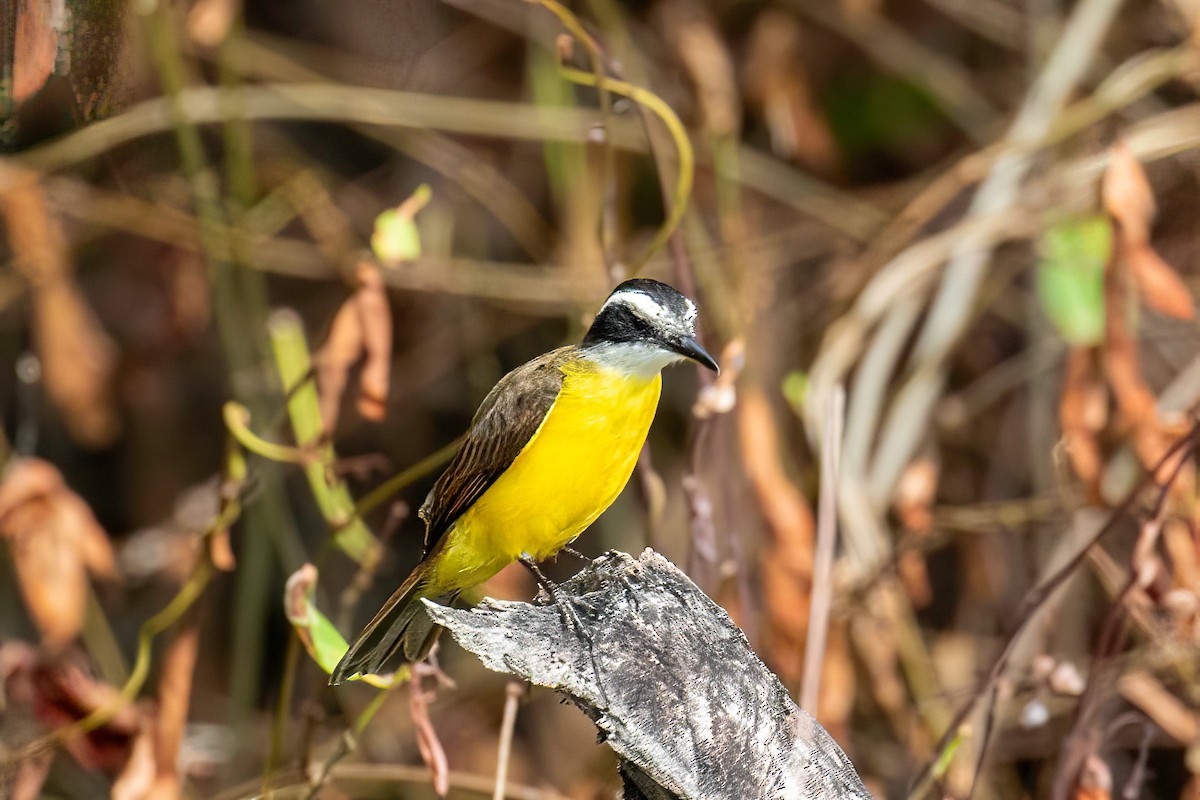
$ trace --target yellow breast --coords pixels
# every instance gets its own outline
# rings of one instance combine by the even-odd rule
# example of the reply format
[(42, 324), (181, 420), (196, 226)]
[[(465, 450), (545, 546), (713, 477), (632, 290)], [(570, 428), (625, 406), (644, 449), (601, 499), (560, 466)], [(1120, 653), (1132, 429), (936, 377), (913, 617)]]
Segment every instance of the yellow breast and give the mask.
[(563, 388), (538, 431), (500, 478), (468, 510), (453, 526), (431, 581), (444, 592), (479, 584), (526, 552), (539, 560), (552, 556), (582, 532), (615, 500), (631, 475), (656, 410), (662, 383), (658, 374), (648, 379), (632, 377), (580, 358), (564, 368)]

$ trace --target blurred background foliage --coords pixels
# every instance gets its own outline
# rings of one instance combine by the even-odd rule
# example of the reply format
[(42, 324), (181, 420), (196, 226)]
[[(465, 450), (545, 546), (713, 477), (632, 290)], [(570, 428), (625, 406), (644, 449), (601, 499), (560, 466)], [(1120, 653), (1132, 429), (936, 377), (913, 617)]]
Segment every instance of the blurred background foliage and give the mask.
[[(629, 489), (578, 544), (587, 553), (654, 546), (681, 566), (742, 625), (756, 651), (841, 743), (878, 797), (1196, 797), (1200, 789), (1200, 565), (1193, 412), (1200, 395), (1193, 300), (1200, 191), (1197, 5), (1189, 0), (820, 0), (528, 3), (517, 0), (193, 0), (15, 0), (4, 5), (0, 209), (6, 234), (0, 278), (0, 401), (4, 425), (0, 490), (0, 795), (19, 797), (408, 797), (492, 795), (502, 748), (508, 797), (611, 797), (619, 790), (613, 759), (582, 715), (541, 690), (525, 695), (450, 645), (407, 686), (330, 688), (313, 658), (353, 633), (418, 558), (422, 531), (414, 512), (483, 395), (507, 369), (578, 336), (611, 286), (634, 273), (665, 279), (698, 299), (706, 343), (725, 368), (716, 383), (688, 368), (671, 371), (651, 438)], [(840, 473), (823, 499), (842, 521), (835, 561), (816, 560), (818, 475), (846, 393)], [(504, 571), (480, 593), (522, 599), (534, 589), (522, 571)], [(677, 113), (688, 141), (674, 139), (657, 103)], [(656, 246), (674, 212), (683, 214), (665, 248)], [(577, 568), (567, 556), (550, 568), (561, 579)]]

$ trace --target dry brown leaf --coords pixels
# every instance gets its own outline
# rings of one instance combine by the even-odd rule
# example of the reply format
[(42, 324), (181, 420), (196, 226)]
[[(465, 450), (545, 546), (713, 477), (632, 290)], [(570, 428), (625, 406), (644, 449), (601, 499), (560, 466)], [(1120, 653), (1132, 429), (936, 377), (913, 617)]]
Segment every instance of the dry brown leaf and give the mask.
[(743, 389), (737, 405), (740, 450), (743, 465), (768, 525), (771, 541), (761, 551), (760, 562), (765, 610), (772, 629), (772, 640), (781, 651), (774, 654), (772, 660), (786, 682), (799, 679), (800, 661), (796, 656), (806, 637), (808, 610), (811, 602), (812, 558), (814, 543), (814, 522), (811, 509), (806, 499), (784, 472), (778, 444), (782, 439), (766, 397), (758, 387), (749, 386)]
[(392, 318), (384, 284), (377, 265), (362, 260), (356, 268), (357, 289), (338, 311), (331, 326), (329, 338), (315, 357), (322, 418), (326, 433), (331, 434), (336, 424), (350, 369), (361, 359), (363, 364), (359, 377), (360, 391), (356, 408), (363, 418), (378, 421), (384, 419), (389, 391), (393, 330)]
[(161, 666), (158, 687), (158, 707), (154, 722), (153, 774), (156, 776), (152, 796), (156, 800), (172, 800), (179, 797), (181, 784), (178, 771), (179, 753), (187, 719), (194, 671), (197, 660), (199, 637), (197, 624), (192, 622), (177, 633), (167, 649)]
[(939, 466), (933, 458), (923, 457), (913, 461), (904, 469), (897, 484), (893, 501), (897, 514), (905, 528), (915, 533), (928, 533), (933, 527), (932, 507), (937, 491), (939, 476)]
[(421, 686), (428, 668), (418, 664), (414, 665), (413, 678), (409, 685), (409, 699), (410, 715), (416, 729), (419, 752), (430, 773), (434, 788), (439, 797), (446, 797), (449, 789), (449, 776), (448, 763), (445, 752), (428, 713), (428, 705), (436, 695), (436, 690), (427, 691)]
[(386, 411), (386, 403), (389, 392), (393, 329), (391, 313), (384, 284), (378, 268), (374, 264), (364, 261), (359, 263), (356, 272), (360, 287), (354, 297), (363, 335), (364, 364), (360, 373), (360, 393), (357, 403), (357, 410), (363, 418), (375, 421), (383, 421)]
[(1200, 717), (1195, 710), (1185, 705), (1179, 698), (1164, 687), (1157, 678), (1145, 671), (1138, 670), (1126, 673), (1118, 680), (1118, 692), (1129, 702), (1140, 709), (1168, 734), (1182, 744), (1188, 745), (1200, 738)]
[(1101, 193), (1106, 211), (1121, 225), (1122, 233), (1130, 244), (1141, 245), (1148, 243), (1150, 223), (1156, 211), (1154, 198), (1143, 168), (1123, 141), (1114, 145), (1108, 165), (1102, 180)]
[(767, 399), (759, 389), (745, 389), (739, 405), (739, 429), (742, 459), (749, 478), (754, 487), (784, 562), (799, 575), (810, 578), (812, 570), (812, 551), (814, 524), (811, 509), (806, 499), (784, 473), (778, 443), (783, 438), (777, 427)]
[[(30, 678), (39, 661), (38, 651), (32, 646), (17, 639), (0, 643), (0, 708), (7, 712), (10, 704), (23, 706), (26, 710), (31, 707), (32, 686)], [(48, 774), (54, 755), (53, 750), (44, 750), (23, 758), (11, 773), (0, 767), (0, 796), (6, 796), (13, 800), (35, 800), (42, 796), (41, 790)], [(11, 741), (0, 742), (0, 760), (9, 757), (8, 745), (12, 745)]]
[(1150, 245), (1150, 230), (1155, 211), (1155, 202), (1145, 171), (1124, 142), (1118, 142), (1113, 148), (1110, 160), (1102, 182), (1102, 196), (1106, 210), (1118, 224), (1115, 254), (1128, 264), (1142, 299), (1150, 307), (1166, 315), (1189, 320), (1195, 318), (1194, 301), (1186, 285), (1175, 271), (1160, 258)]
[[(245, 456), (231, 439), (227, 444), (226, 458), (221, 477), (217, 485), (217, 520), (224, 523), (213, 529), (207, 538), (209, 557), (216, 568), (223, 571), (233, 571), (236, 567), (236, 559), (231, 542), (231, 526), (241, 513), (241, 495), (247, 479)], [(209, 515), (197, 515), (196, 524), (189, 526), (194, 530), (201, 530), (210, 525)], [(198, 497), (202, 503), (207, 497), (202, 494)]]
[(319, 391), (319, 401), (322, 420), (327, 435), (331, 435), (338, 419), (342, 396), (348, 380), (348, 373), (363, 351), (364, 335), (359, 314), (352, 297), (340, 307), (331, 325), (329, 337), (316, 355), (314, 360)]
[(1126, 257), (1141, 297), (1147, 306), (1165, 315), (1184, 320), (1195, 320), (1195, 303), (1190, 291), (1179, 275), (1148, 245), (1127, 250)]
[[(290, 621), (308, 620), (308, 598), (318, 581), (318, 571), (312, 563), (305, 563), (290, 576), (285, 584), (284, 603), (285, 613)], [(315, 649), (309, 628), (305, 625), (293, 625), (293, 629), (308, 652), (314, 655)]]
[[(1136, 340), (1131, 320), (1131, 291), (1129, 271), (1123, 268), (1124, 261), (1120, 256), (1121, 246), (1117, 245), (1106, 268), (1104, 282), (1105, 304), (1105, 338), (1101, 347), (1105, 374), (1115, 400), (1122, 428), (1133, 433), (1139, 456), (1147, 467), (1155, 462), (1152, 456), (1143, 446), (1154, 436), (1157, 425), (1154, 396), (1145, 383), (1141, 373)], [(1127, 209), (1144, 203), (1133, 179), (1129, 178), (1119, 182), (1131, 185), (1123, 191)], [(1111, 209), (1118, 205), (1108, 198), (1108, 193), (1116, 189), (1106, 189), (1106, 203)], [(1118, 174), (1127, 170), (1120, 166), (1121, 160), (1114, 157)], [(1118, 232), (1118, 240), (1125, 236), (1125, 232)]]
[(836, 176), (841, 170), (841, 159), (827, 121), (815, 102), (804, 68), (802, 31), (794, 16), (783, 10), (769, 9), (762, 12), (755, 21), (746, 50), (747, 56), (742, 72), (742, 84), (748, 107), (757, 109), (762, 115), (770, 132), (773, 151), (784, 158), (793, 158), (819, 174), (829, 177)]
[[(1131, 435), (1133, 446), (1143, 467), (1153, 470), (1181, 433), (1158, 419), (1154, 397), (1141, 374), (1137, 344), (1132, 319), (1133, 264), (1139, 257), (1130, 258), (1129, 253), (1148, 247), (1149, 222), (1153, 212), (1153, 199), (1141, 167), (1123, 145), (1117, 145), (1102, 187), (1105, 205), (1117, 223), (1115, 245), (1105, 272), (1105, 338), (1101, 348), (1105, 374), (1117, 406), (1121, 430)], [(1193, 483), (1194, 466), (1186, 465), (1171, 487), (1172, 500), (1193, 508), (1186, 487)], [(1161, 466), (1156, 478), (1165, 479), (1186, 455), (1182, 453)], [(1159, 298), (1155, 303), (1166, 304), (1169, 299)]]
[(58, 470), (44, 460), (28, 458), (16, 460), (0, 483), (0, 535), (8, 540), (22, 595), (46, 645), (55, 649), (73, 640), (82, 628), (88, 590), (88, 572), (107, 579), (115, 576), (115, 559), (107, 536), (84, 501), (66, 487)]
[(103, 708), (112, 712), (107, 724), (84, 735), (65, 738), (61, 746), (84, 768), (116, 773), (128, 760), (133, 740), (143, 724), (143, 716), (140, 710), (123, 697), (118, 689), (93, 677), (74, 657), (55, 657), (49, 661), (40, 655), (30, 659), (19, 659), (6, 673), (3, 692), (10, 703), (51, 728), (56, 729), (74, 723), (93, 712)]
[(0, 197), (0, 209), (4, 216), (16, 265), (29, 282), (32, 290), (34, 344), (41, 362), (42, 377), (48, 396), (63, 413), (65, 422), (72, 436), (85, 445), (99, 448), (111, 444), (119, 432), (119, 422), (112, 397), (111, 377), (116, 365), (116, 348), (84, 300), (71, 272), (65, 238), (58, 220), (50, 214), (41, 185), (31, 181), (13, 188)]
[(1092, 349), (1076, 347), (1069, 352), (1065, 366), (1059, 404), (1059, 420), (1062, 433), (1062, 445), (1078, 478), (1087, 489), (1092, 502), (1098, 502), (1100, 497), (1100, 483), (1103, 467), (1103, 461), (1098, 435), (1106, 425), (1108, 397), (1106, 389), (1097, 374)]
[(155, 793), (156, 771), (154, 725), (147, 722), (134, 739), (128, 759), (113, 783), (110, 794), (111, 800), (166, 800), (170, 800), (170, 796)]

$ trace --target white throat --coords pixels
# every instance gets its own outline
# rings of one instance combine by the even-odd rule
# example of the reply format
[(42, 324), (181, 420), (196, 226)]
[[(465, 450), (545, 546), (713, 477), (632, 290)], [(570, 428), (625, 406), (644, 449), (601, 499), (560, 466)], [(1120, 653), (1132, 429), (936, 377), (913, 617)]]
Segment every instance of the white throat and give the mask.
[(588, 347), (581, 351), (583, 355), (605, 368), (616, 371), (631, 377), (650, 379), (659, 373), (663, 368), (684, 358), (678, 354), (647, 343), (638, 342), (624, 343), (605, 343)]

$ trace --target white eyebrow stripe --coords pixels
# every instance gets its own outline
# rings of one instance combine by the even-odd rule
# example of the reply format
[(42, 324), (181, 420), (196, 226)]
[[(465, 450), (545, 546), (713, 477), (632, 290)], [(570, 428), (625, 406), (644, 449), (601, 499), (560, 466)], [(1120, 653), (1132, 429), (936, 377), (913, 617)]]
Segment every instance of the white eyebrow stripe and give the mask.
[(648, 295), (638, 291), (622, 291), (611, 296), (605, 303), (602, 309), (612, 304), (620, 303), (632, 308), (643, 316), (652, 319), (665, 317), (669, 314), (668, 310)]

